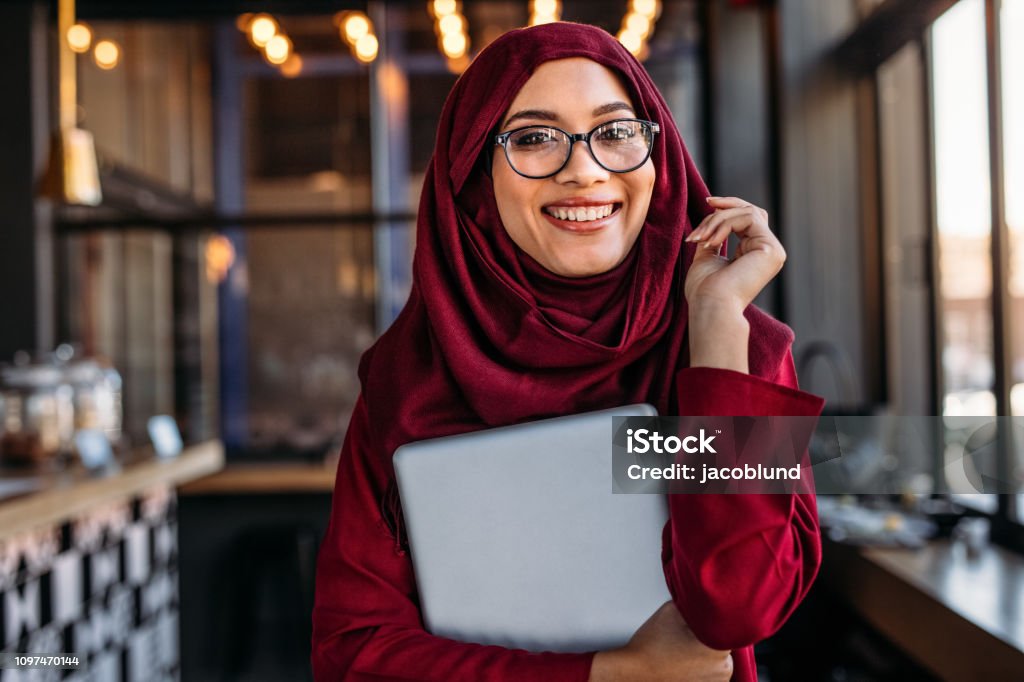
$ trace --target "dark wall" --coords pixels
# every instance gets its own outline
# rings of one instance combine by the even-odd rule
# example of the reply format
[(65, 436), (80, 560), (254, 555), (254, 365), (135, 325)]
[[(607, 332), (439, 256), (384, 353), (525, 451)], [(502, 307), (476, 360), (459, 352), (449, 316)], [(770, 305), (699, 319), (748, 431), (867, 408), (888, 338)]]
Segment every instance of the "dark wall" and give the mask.
[(782, 275), (786, 320), (796, 332), (795, 354), (799, 370), (803, 360), (815, 359), (801, 377), (801, 386), (826, 398), (832, 406), (858, 406), (877, 400), (872, 390), (876, 375), (878, 335), (867, 332), (877, 328), (878, 311), (869, 297), (872, 282), (866, 280), (866, 258), (870, 257), (878, 241), (869, 208), (865, 208), (861, 178), (863, 155), (874, 153), (873, 140), (863, 136), (860, 128), (861, 84), (855, 78), (834, 68), (828, 58), (831, 51), (856, 27), (858, 20), (853, 2), (806, 2), (802, 0), (780, 0), (775, 6), (778, 50), (779, 179), (781, 186), (778, 220), (789, 258)]
[(52, 348), (54, 319), (52, 235), (48, 207), (35, 198), (35, 185), (46, 164), (49, 138), (46, 4), (29, 0), (0, 3), (0, 25), (5, 27), (5, 66), (0, 72), (0, 91), (5, 92), (5, 104), (0, 109), (0, 128), (3, 132), (3, 153), (0, 157), (0, 348), (0, 362), (9, 361), (15, 351), (21, 349)]
[(316, 554), (330, 515), (330, 493), (314, 494), (226, 495), (183, 495), (179, 498), (180, 616), (181, 679), (190, 682), (239, 679), (300, 681), (312, 678), (309, 668), (311, 610)]

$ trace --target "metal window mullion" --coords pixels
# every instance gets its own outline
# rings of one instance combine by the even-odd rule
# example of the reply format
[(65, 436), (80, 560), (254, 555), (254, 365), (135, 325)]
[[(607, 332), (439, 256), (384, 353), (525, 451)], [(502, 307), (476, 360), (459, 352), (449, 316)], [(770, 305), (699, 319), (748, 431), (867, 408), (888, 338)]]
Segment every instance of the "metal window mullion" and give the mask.
[[(402, 18), (403, 8), (378, 0), (369, 3), (367, 9), (380, 38), (380, 55), (370, 66), (370, 106), (372, 210), (375, 215), (390, 215), (407, 209), (410, 166), (408, 76), (401, 68), (405, 27)], [(377, 289), (376, 294), (376, 326), (378, 334), (383, 333), (397, 317), (408, 296), (412, 279), (410, 254), (413, 231), (405, 224), (390, 221), (382, 222), (375, 221), (373, 233)]]
[[(1010, 396), (1013, 363), (1009, 319), (1009, 236), (1005, 213), (1002, 119), (1002, 103), (1000, 51), (1000, 0), (985, 0), (986, 54), (986, 65), (988, 104), (988, 129), (991, 203), (993, 348), (997, 415), (1012, 416)], [(1012, 429), (999, 427), (997, 447), (997, 476), (1000, 481), (1009, 481), (1010, 466), (1013, 449)], [(999, 515), (1008, 515), (1010, 501), (1008, 495), (999, 495)], [(1001, 427), (1008, 426), (1009, 420), (1002, 420)]]
[[(221, 233), (230, 240), (235, 252), (235, 259), (225, 280), (218, 285), (218, 338), (219, 412), (221, 437), (230, 455), (245, 448), (248, 441), (249, 396), (248, 391), (248, 363), (249, 353), (248, 306), (247, 237), (245, 231), (236, 225), (223, 226)], [(245, 120), (243, 86), (236, 49), (237, 30), (232, 20), (218, 22), (213, 29), (214, 42), (212, 71), (215, 209), (222, 214), (240, 215), (245, 207), (246, 177), (244, 162), (245, 146), (242, 133)]]
[[(930, 349), (932, 363), (933, 411), (936, 416), (943, 416), (944, 396), (947, 388), (942, 360), (942, 351), (945, 346), (945, 332), (942, 299), (940, 256), (940, 242), (938, 235), (937, 183), (934, 92), (934, 65), (931, 56), (931, 34), (926, 30), (918, 46), (922, 68), (922, 94), (926, 142), (923, 146), (926, 154), (925, 160), (928, 175), (926, 186), (927, 198), (928, 242), (926, 246), (928, 255), (927, 283), (930, 291), (930, 316), (932, 345)], [(945, 457), (945, 431), (942, 420), (936, 420), (935, 441), (938, 450), (935, 455), (933, 473), (936, 493), (949, 493), (948, 486), (944, 473)]]
[[(925, 184), (926, 216), (928, 223), (928, 240), (926, 246), (928, 257), (925, 278), (931, 296), (929, 311), (931, 329), (929, 353), (932, 366), (932, 414), (939, 416), (943, 415), (943, 399), (946, 389), (946, 380), (942, 365), (942, 350), (945, 345), (944, 315), (942, 309), (942, 284), (939, 263), (939, 234), (935, 158), (935, 106), (932, 83), (934, 77), (931, 38), (931, 34), (926, 31), (918, 43), (918, 57), (921, 61), (921, 80), (925, 142), (923, 146), (925, 153), (924, 163), (928, 176)], [(933, 461), (934, 492), (941, 494), (950, 492), (944, 472), (945, 464), (944, 447), (946, 440), (941, 420), (936, 420), (936, 428), (933, 437), (938, 450)]]

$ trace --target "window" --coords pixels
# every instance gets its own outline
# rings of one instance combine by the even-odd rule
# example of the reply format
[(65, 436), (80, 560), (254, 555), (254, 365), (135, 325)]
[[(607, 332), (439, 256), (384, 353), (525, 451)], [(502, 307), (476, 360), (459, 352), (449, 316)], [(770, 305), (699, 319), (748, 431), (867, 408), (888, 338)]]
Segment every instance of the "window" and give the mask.
[(963, 0), (936, 21), (933, 27), (931, 46), (936, 213), (939, 259), (938, 294), (941, 311), (943, 341), (941, 355), (944, 417), (996, 415), (991, 314), (992, 307), (991, 222), (984, 12), (983, 0)]
[[(1012, 416), (1024, 416), (1024, 194), (1020, 191), (1024, 186), (1024, 80), (1020, 75), (1024, 70), (1024, 0), (1002, 0), (999, 21), (1001, 36), (1001, 72), (1004, 202), (1010, 249), (1008, 287), (1011, 309), (1009, 325), (1012, 363), (1012, 380), (1010, 398)], [(1016, 471), (1016, 480), (1020, 480), (1024, 469), (1024, 442), (1017, 441), (1015, 445), (1015, 456), (1012, 466)], [(1012, 509), (1014, 519), (1019, 522), (1024, 521), (1024, 495), (1018, 494)]]
[[(918, 36), (876, 67), (886, 303), (886, 328), (891, 407), (896, 414), (940, 414), (944, 447), (935, 448), (934, 490), (964, 492), (969, 480), (978, 481), (982, 466), (975, 460), (964, 465), (960, 458), (967, 444), (1013, 480), (1020, 480), (1024, 454), (1024, 430), (1002, 420), (1009, 447), (999, 448), (993, 429), (979, 431), (977, 417), (1024, 416), (1024, 197), (1018, 192), (1024, 182), (1024, 81), (1011, 76), (1024, 70), (1024, 0), (961, 0), (934, 21), (906, 34)], [(1024, 495), (956, 494), (954, 499), (975, 510), (994, 515), (994, 527), (1008, 544), (1024, 547)], [(989, 55), (998, 56), (997, 88), (990, 88)]]
[[(1024, 114), (1024, 88), (1014, 74), (1024, 67), (1024, 1), (961, 0), (931, 25), (929, 50), (934, 170), (934, 199), (936, 235), (941, 405), (948, 443), (957, 444), (967, 416), (1024, 415), (1024, 242), (1021, 238), (1024, 222), (1021, 197), (1010, 188), (1023, 186), (1024, 143), (1020, 120)], [(1019, 522), (1019, 508), (1008, 495), (999, 503), (994, 495), (960, 496), (963, 503)], [(1019, 429), (1011, 430), (1011, 450), (996, 456), (1009, 473), (1021, 467), (1022, 444)], [(998, 56), (998, 88), (990, 88), (988, 54)], [(950, 476), (963, 475), (963, 467), (946, 467), (946, 484), (956, 487)], [(986, 31), (986, 12), (995, 7), (995, 33)], [(990, 107), (1002, 100), (996, 128), (992, 129)], [(1005, 269), (995, 267), (998, 259), (1007, 264)], [(992, 148), (1000, 152), (993, 165)]]

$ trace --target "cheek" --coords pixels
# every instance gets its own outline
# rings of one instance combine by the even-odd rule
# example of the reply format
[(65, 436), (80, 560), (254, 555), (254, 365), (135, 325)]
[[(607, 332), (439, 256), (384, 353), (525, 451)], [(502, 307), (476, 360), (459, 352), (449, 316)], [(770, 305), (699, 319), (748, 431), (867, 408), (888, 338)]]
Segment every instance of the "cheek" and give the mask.
[(633, 217), (637, 222), (636, 229), (639, 229), (646, 220), (647, 215), (653, 195), (656, 180), (656, 176), (652, 165), (639, 170), (647, 170), (642, 174), (635, 177), (636, 181), (632, 188), (632, 200), (633, 208), (635, 212)]
[(505, 164), (500, 164), (496, 161), (492, 175), (493, 181), (493, 190), (496, 204), (500, 215), (503, 221), (507, 221), (511, 217), (511, 209), (514, 205), (514, 193), (511, 186), (511, 180), (506, 174), (508, 169), (500, 167)]
[(528, 230), (531, 201), (531, 194), (528, 188), (523, 186), (522, 178), (516, 174), (502, 161), (495, 162), (492, 174), (494, 195), (500, 218), (507, 232), (515, 239)]
[(495, 201), (498, 205), (498, 212), (506, 226), (511, 227), (513, 223), (517, 226), (528, 219), (529, 208), (534, 200), (535, 188), (527, 184), (533, 180), (526, 180), (514, 171), (504, 162), (496, 162), (494, 171), (491, 175), (494, 179)]

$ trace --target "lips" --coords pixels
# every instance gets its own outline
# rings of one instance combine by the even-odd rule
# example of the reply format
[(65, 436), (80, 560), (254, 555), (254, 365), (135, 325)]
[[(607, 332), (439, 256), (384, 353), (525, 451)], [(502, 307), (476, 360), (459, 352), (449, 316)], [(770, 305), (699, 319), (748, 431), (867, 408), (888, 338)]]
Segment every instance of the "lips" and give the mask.
[(600, 219), (608, 216), (616, 209), (613, 203), (594, 206), (584, 206), (576, 207), (554, 206), (544, 208), (545, 212), (561, 220), (578, 221), (591, 221)]
[(544, 206), (542, 210), (545, 214), (562, 222), (576, 222), (583, 223), (601, 220), (613, 214), (621, 207), (621, 203), (616, 201), (577, 197), (578, 198), (570, 198)]
[(573, 232), (590, 232), (602, 229), (620, 210), (622, 206), (621, 202), (607, 201), (599, 201), (583, 199), (570, 199), (542, 207), (542, 212), (547, 220), (556, 227)]

